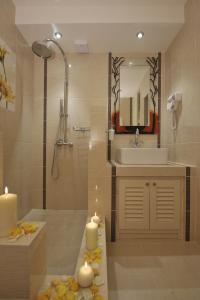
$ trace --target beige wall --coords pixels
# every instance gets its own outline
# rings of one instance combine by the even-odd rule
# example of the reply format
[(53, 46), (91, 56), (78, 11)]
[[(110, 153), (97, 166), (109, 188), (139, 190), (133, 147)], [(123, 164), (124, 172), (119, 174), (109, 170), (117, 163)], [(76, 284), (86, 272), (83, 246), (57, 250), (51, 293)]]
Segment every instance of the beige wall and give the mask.
[(0, 5), (0, 36), (8, 45), (16, 55), (16, 101), (15, 112), (9, 112), (1, 108), (0, 109), (0, 131), (3, 136), (0, 142), (1, 144), (0, 148), (4, 148), (3, 162), (4, 160), (3, 180), (3, 184), (8, 186), (10, 191), (18, 194), (18, 201), (19, 217), (23, 215), (31, 208), (31, 204), (30, 200), (31, 196), (31, 163), (30, 155), (32, 150), (31, 128), (32, 124), (32, 54), (25, 41), (15, 26), (15, 11), (14, 6), (11, 0), (1, 0)]
[[(73, 148), (66, 147), (58, 149), (58, 159), (60, 171), (60, 177), (56, 180), (51, 177), (51, 168), (53, 156), (53, 151), (59, 120), (59, 108), (60, 104), (59, 99), (63, 97), (64, 64), (61, 56), (57, 54), (55, 59), (48, 61), (48, 85), (47, 118), (47, 208), (56, 209), (88, 209), (88, 196), (89, 198), (89, 208), (93, 211), (93, 204), (97, 196), (102, 207), (106, 196), (106, 142), (107, 111), (108, 79), (108, 56), (104, 54), (87, 55), (67, 54), (68, 62), (73, 66), (69, 70), (69, 107), (68, 130), (69, 140), (73, 142)], [(42, 141), (43, 85), (43, 61), (35, 56), (34, 61), (34, 93), (33, 116), (33, 146), (34, 150), (33, 165), (33, 178), (35, 178), (32, 195), (32, 202), (34, 207), (38, 208), (42, 208)], [(73, 126), (90, 127), (92, 131), (84, 133), (73, 131)], [(98, 191), (94, 188), (98, 184)]]
[[(200, 212), (199, 197), (195, 197), (200, 194), (200, 37), (199, 33), (200, 23), (200, 1), (193, 0), (189, 0), (186, 5), (185, 11), (186, 19), (186, 23), (169, 48), (166, 54), (166, 96), (163, 100), (164, 108), (163, 107), (162, 126), (162, 144), (167, 146), (169, 148), (170, 160), (175, 162), (196, 165), (196, 170), (192, 175), (192, 199), (191, 206), (192, 212), (191, 216), (193, 237), (194, 237), (200, 240), (200, 227), (199, 216)], [(169, 95), (177, 90), (183, 93), (182, 107), (179, 116), (178, 128), (175, 134), (171, 129), (171, 114), (166, 111), (166, 100)]]
[(3, 136), (1, 132), (0, 134), (0, 194), (4, 193), (3, 192)]

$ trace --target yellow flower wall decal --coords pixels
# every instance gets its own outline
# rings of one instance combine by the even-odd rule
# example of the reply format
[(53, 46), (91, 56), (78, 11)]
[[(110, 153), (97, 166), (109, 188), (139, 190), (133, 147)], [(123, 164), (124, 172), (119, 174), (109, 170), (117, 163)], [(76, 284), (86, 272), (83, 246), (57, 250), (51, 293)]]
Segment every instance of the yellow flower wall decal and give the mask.
[(9, 102), (13, 103), (15, 98), (15, 97), (12, 90), (11, 86), (9, 84), (2, 75), (0, 72), (0, 101), (3, 97), (7, 102)]
[(0, 60), (2, 60), (6, 57), (4, 56), (9, 53), (6, 49), (7, 48), (1, 47), (0, 48)]
[(15, 62), (13, 61), (14, 55), (15, 54), (10, 55), (10, 51), (7, 50), (7, 46), (4, 46), (4, 42), (0, 40), (0, 103), (2, 103), (4, 107), (8, 108), (8, 103), (14, 104), (15, 100), (15, 96), (13, 90), (15, 86), (15, 75), (13, 72), (15, 66)]

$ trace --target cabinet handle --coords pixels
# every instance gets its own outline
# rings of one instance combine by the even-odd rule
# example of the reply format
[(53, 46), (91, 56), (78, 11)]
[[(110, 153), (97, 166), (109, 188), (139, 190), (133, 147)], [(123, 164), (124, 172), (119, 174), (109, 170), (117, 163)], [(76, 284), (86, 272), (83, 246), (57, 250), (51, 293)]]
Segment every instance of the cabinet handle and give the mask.
[(153, 182), (153, 186), (156, 186), (156, 182)]
[(145, 185), (148, 186), (149, 186), (149, 182), (146, 182)]

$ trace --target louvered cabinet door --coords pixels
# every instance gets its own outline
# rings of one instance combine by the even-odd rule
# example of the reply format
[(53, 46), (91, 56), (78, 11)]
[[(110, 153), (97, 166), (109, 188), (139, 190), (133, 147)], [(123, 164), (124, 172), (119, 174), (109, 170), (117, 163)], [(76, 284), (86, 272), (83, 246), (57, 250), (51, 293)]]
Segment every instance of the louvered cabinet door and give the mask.
[(164, 180), (155, 180), (151, 182), (150, 189), (150, 230), (175, 230), (179, 229), (180, 211), (180, 180), (170, 180), (166, 179)]
[(147, 180), (127, 179), (120, 179), (119, 182), (119, 229), (134, 229), (149, 230), (149, 183)]

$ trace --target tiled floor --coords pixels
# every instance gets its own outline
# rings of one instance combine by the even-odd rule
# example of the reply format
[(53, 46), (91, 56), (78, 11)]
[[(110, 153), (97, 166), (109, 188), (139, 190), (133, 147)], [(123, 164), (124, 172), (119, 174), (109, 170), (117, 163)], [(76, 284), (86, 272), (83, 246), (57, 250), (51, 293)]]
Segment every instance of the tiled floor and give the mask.
[(57, 210), (44, 210), (34, 209), (23, 219), (31, 221), (43, 221), (47, 222), (47, 275), (70, 275), (74, 274), (74, 272), (80, 248), (83, 233), (85, 226), (87, 215), (87, 211), (83, 211)]
[(150, 241), (136, 241), (135, 242), (127, 241), (112, 243), (108, 244), (108, 270), (109, 292), (109, 300), (195, 300), (200, 300), (200, 245), (193, 242), (188, 243), (181, 241)]

